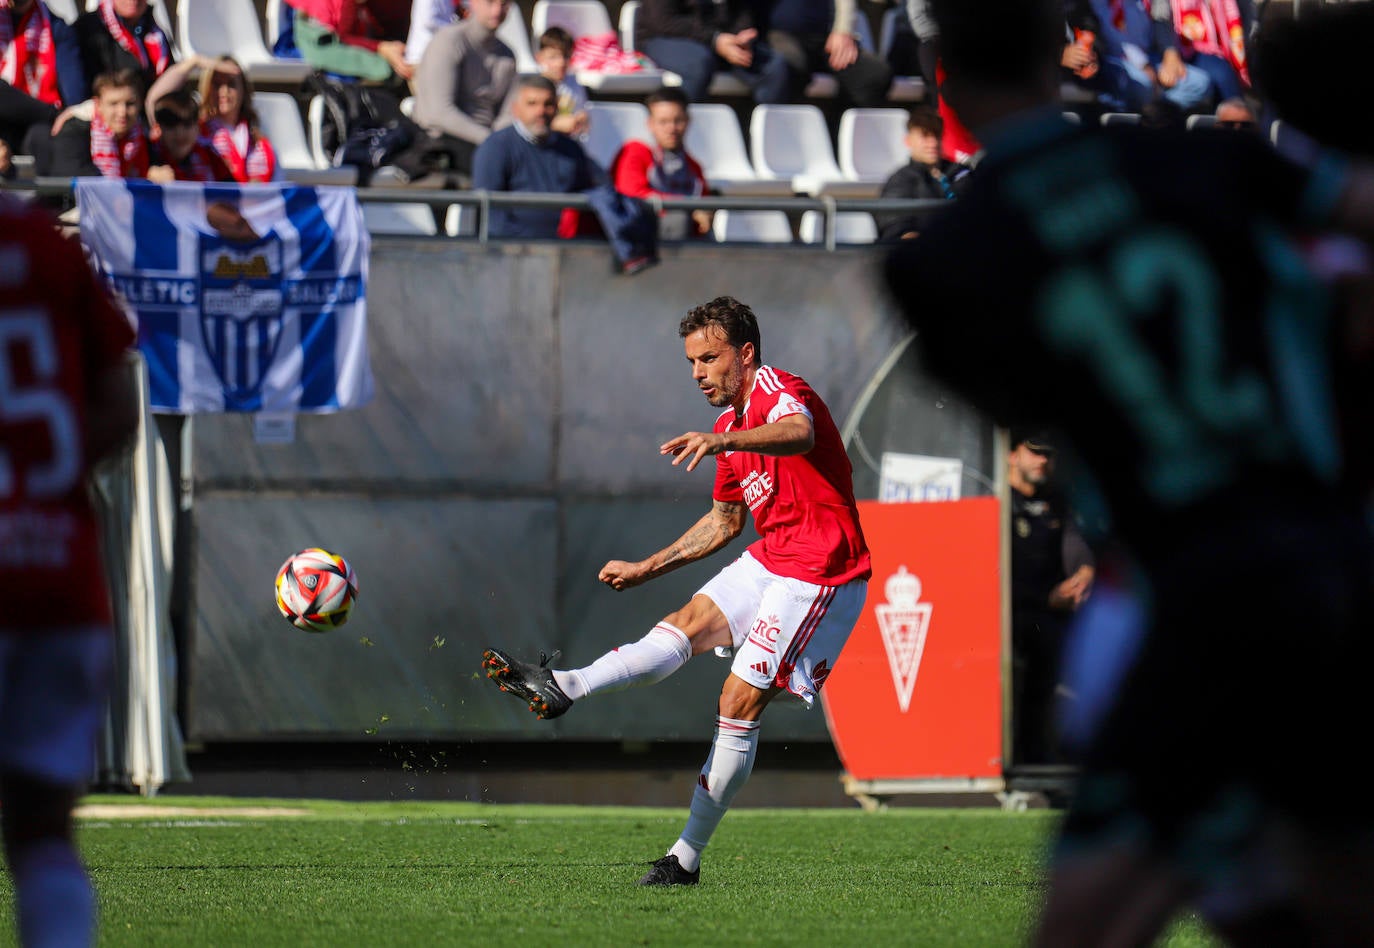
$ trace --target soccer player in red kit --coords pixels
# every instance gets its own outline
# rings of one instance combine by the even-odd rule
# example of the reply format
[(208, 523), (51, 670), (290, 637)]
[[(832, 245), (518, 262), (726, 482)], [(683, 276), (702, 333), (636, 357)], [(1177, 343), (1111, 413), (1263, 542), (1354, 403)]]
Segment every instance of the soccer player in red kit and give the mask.
[(71, 814), (81, 788), (93, 772), (96, 735), (106, 704), (113, 650), (109, 596), (97, 538), (97, 520), (86, 495), (86, 479), (94, 461), (119, 447), (138, 427), (137, 395), (123, 359), (134, 338), (131, 326), (94, 277), (78, 245), (59, 235), (50, 217), (0, 197), (0, 604), (0, 818), (7, 866), (13, 878), (20, 944), (84, 945), (94, 941), (95, 897), (72, 839)]
[(751, 308), (730, 297), (720, 297), (691, 310), (678, 326), (694, 380), (711, 405), (725, 409), (710, 432), (687, 432), (663, 444), (659, 451), (690, 472), (709, 456), (717, 459), (712, 509), (672, 545), (638, 562), (611, 560), (598, 578), (616, 590), (628, 589), (711, 554), (740, 534), (749, 510), (762, 538), (713, 578), (687, 604), (658, 623), (644, 638), (612, 650), (585, 668), (564, 671), (525, 663), (494, 647), (483, 655), (488, 677), (526, 702), (540, 718), (556, 718), (585, 696), (661, 681), (696, 655), (711, 650), (734, 657), (722, 691), (713, 746), (694, 789), (689, 818), (680, 838), (639, 882), (644, 885), (697, 884), (701, 852), (752, 769), (762, 711), (775, 696), (786, 691), (810, 705), (832, 669), (862, 609), (871, 567), (853, 493), (851, 467), (838, 431), (825, 404), (802, 378), (762, 363), (759, 327)]

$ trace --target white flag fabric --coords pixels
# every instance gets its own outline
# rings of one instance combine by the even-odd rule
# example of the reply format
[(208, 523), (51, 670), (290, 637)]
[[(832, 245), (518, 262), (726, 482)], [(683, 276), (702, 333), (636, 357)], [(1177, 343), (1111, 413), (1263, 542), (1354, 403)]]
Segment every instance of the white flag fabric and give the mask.
[(253, 185), (177, 183), (161, 186), (137, 179), (81, 178), (76, 183), (82, 239), (109, 283), (123, 297), (138, 323), (138, 344), (147, 365), (152, 410), (171, 413), (230, 412), (328, 412), (365, 405), (374, 393), (366, 340), (366, 290), (369, 238), (353, 188), (305, 187), (287, 183)]

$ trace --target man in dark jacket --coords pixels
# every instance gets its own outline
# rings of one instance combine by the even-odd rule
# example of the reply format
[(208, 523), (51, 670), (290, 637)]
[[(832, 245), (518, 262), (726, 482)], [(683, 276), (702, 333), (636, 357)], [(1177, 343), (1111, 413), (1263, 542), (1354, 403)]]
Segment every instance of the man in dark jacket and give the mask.
[[(971, 170), (966, 166), (940, 158), (943, 120), (934, 110), (922, 107), (911, 111), (905, 140), (911, 160), (892, 174), (881, 191), (881, 197), (926, 200), (952, 200), (960, 193)], [(919, 233), (919, 216), (911, 213), (884, 214), (880, 218), (880, 240), (887, 241), (915, 238)]]
[(682, 76), (682, 89), (691, 102), (703, 101), (707, 96), (715, 72), (726, 70), (750, 87), (757, 103), (780, 103), (788, 101), (789, 73), (786, 62), (759, 37), (758, 0), (645, 0), (636, 21), (635, 47), (664, 69)]
[(78, 40), (87, 95), (96, 76), (131, 68), (138, 72), (145, 91), (175, 60), (172, 40), (156, 22), (148, 0), (101, 0), (98, 6), (79, 16), (73, 25)]
[(86, 95), (78, 46), (72, 27), (51, 12), (41, 0), (14, 0), (8, 4), (0, 4), (0, 141), (7, 144), (11, 153), (32, 154), (45, 146), (51, 127), (61, 108), (79, 103)]

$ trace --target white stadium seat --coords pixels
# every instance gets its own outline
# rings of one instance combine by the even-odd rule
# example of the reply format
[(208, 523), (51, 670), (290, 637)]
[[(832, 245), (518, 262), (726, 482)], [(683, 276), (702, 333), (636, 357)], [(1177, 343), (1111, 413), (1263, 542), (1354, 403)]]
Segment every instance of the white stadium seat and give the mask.
[(315, 94), (310, 100), (307, 107), (307, 122), (310, 146), (317, 168), (326, 168), (332, 166), (332, 156), (326, 154), (322, 144), (322, 133), (326, 110), (326, 106), (323, 97)]
[[(870, 213), (861, 211), (845, 211), (836, 213), (835, 222), (835, 243), (840, 244), (869, 244), (876, 241), (878, 232), (875, 220)], [(809, 209), (803, 213), (800, 224), (799, 233), (801, 241), (808, 244), (819, 244), (825, 241), (825, 216), (823, 212)]]
[(309, 144), (296, 100), (289, 93), (255, 92), (253, 101), (263, 133), (272, 144), (282, 176), (289, 180), (306, 184), (328, 184), (351, 185), (357, 181), (356, 168), (318, 168)]
[(712, 228), (714, 239), (719, 242), (790, 243), (793, 239), (791, 225), (784, 210), (716, 210), (713, 217)]
[(635, 139), (648, 142), (649, 138), (647, 126), (648, 110), (643, 104), (630, 102), (590, 101), (587, 106), (589, 129), (587, 140), (583, 144), (589, 156), (604, 169), (609, 169), (611, 162), (625, 141)]
[(301, 81), (312, 70), (303, 60), (278, 58), (272, 55), (265, 44), (254, 0), (181, 0), (178, 12), (181, 43), (188, 55), (196, 54), (210, 56), (231, 55), (241, 64), (255, 83), (266, 82), (292, 83)]
[(1132, 112), (1106, 112), (1100, 115), (1100, 122), (1102, 126), (1121, 125), (1138, 125), (1141, 120), (1141, 114)]
[(835, 160), (828, 129), (821, 111), (812, 105), (758, 105), (753, 109), (750, 125), (750, 147), (752, 162), (760, 179), (789, 181), (796, 192), (815, 194), (844, 192), (850, 194), (875, 195), (879, 187), (845, 180)]
[(731, 106), (719, 103), (691, 103), (689, 107), (690, 122), (685, 138), (686, 151), (701, 165), (711, 189), (723, 195), (786, 196), (792, 193), (790, 182), (761, 180), (749, 160), (744, 138), (736, 112)]
[(432, 211), (428, 204), (416, 202), (393, 203), (363, 202), (362, 207), (364, 220), (369, 233), (376, 234), (423, 236), (433, 236), (437, 234), (437, 228)]
[(895, 171), (907, 163), (909, 154), (904, 142), (909, 114), (905, 109), (848, 109), (841, 117), (838, 132), (838, 153), (840, 169), (844, 177), (854, 181), (883, 182)]
[[(605, 4), (598, 0), (536, 0), (531, 17), (531, 34), (535, 41), (550, 26), (559, 26), (565, 29), (576, 39), (580, 37), (609, 34), (619, 36), (612, 24)], [(578, 70), (575, 77), (585, 88), (607, 94), (648, 94), (664, 84), (664, 72), (655, 68), (622, 74)]]
[(1216, 126), (1216, 118), (1214, 115), (1202, 114), (1194, 114), (1188, 116), (1185, 123), (1186, 129), (1191, 130), (1202, 128), (1211, 128)]
[(450, 236), (475, 236), (477, 232), (477, 223), (478, 213), (477, 208), (469, 205), (451, 204), (446, 211), (444, 232)]
[(64, 20), (69, 24), (73, 23), (80, 13), (75, 0), (47, 0), (46, 5), (50, 13)]
[(521, 74), (534, 74), (539, 72), (532, 50), (529, 34), (526, 29), (523, 14), (518, 4), (512, 3), (505, 19), (496, 32), (496, 36), (515, 52), (517, 72)]

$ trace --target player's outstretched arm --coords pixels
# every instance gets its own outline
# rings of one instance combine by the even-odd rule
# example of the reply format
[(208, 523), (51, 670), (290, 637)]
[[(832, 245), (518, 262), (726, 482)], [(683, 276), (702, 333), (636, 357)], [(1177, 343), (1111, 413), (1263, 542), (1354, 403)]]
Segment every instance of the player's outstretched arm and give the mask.
[(716, 500), (710, 511), (673, 544), (643, 560), (636, 562), (614, 560), (607, 563), (599, 573), (599, 580), (617, 590), (628, 589), (707, 556), (729, 543), (743, 530), (746, 513), (743, 503)]
[(686, 471), (692, 471), (704, 458), (728, 451), (738, 451), (775, 456), (786, 456), (806, 453), (814, 446), (814, 425), (808, 416), (799, 413), (786, 416), (770, 423), (746, 430), (722, 432), (687, 432), (661, 445), (660, 454), (675, 454), (672, 464), (676, 466), (686, 460)]

